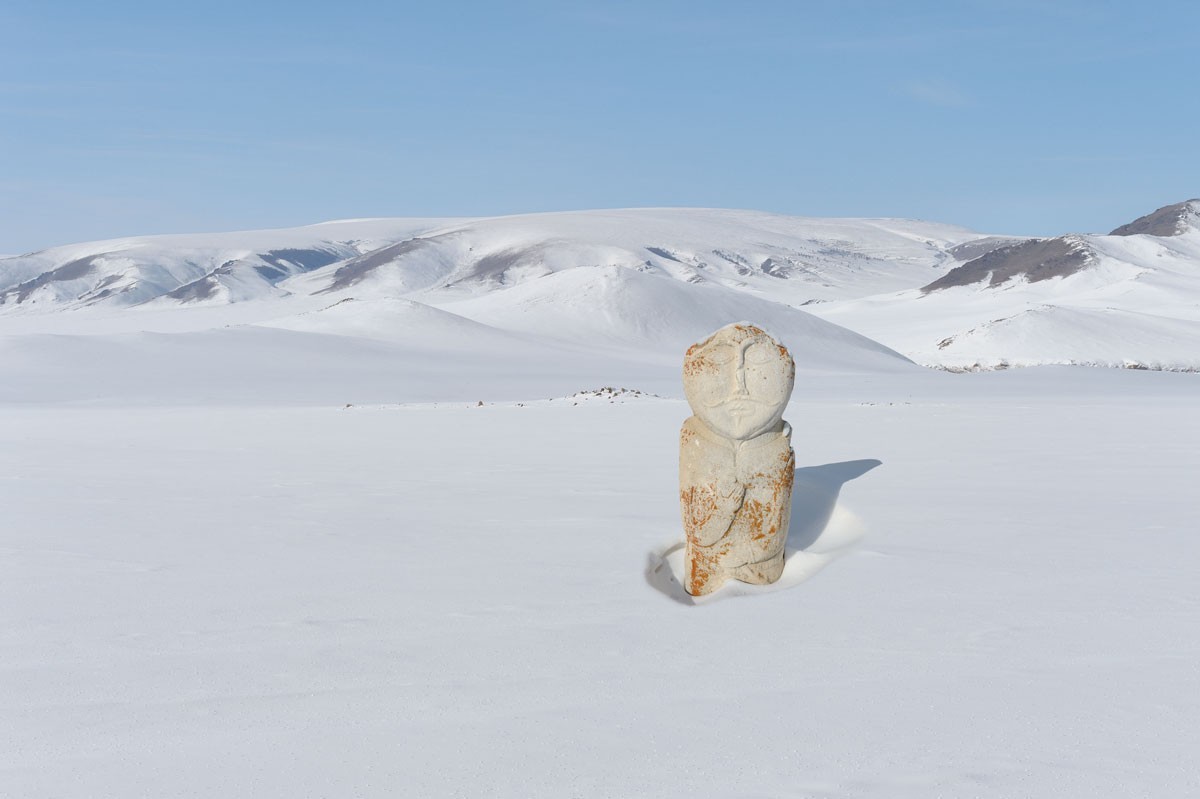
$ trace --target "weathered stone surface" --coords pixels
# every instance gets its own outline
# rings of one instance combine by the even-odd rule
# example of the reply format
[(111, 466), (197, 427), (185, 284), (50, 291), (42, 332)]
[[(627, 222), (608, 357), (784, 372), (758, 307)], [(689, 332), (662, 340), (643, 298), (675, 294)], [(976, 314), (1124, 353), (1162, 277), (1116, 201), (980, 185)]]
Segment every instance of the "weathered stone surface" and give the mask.
[(757, 585), (775, 582), (783, 571), (795, 462), (790, 442), (791, 427), (781, 419), (794, 383), (794, 363), (786, 348), (762, 330), (745, 322), (725, 327), (689, 349), (684, 359), (683, 380), (685, 393), (694, 415), (684, 422), (680, 442), (680, 502), (687, 540), (685, 553), (686, 591), (695, 596), (712, 593), (730, 578)]

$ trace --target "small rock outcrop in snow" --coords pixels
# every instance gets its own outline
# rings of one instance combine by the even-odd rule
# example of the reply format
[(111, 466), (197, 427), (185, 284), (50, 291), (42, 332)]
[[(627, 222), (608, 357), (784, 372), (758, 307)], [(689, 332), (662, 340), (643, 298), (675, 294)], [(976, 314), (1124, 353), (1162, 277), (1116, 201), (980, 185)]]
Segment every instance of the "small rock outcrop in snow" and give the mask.
[(976, 284), (987, 280), (989, 286), (996, 286), (1017, 277), (1023, 277), (1032, 283), (1073, 274), (1086, 267), (1093, 259), (1092, 253), (1085, 242), (1074, 235), (1049, 239), (1036, 239), (1000, 247), (968, 262), (922, 288), (924, 293), (957, 286)]

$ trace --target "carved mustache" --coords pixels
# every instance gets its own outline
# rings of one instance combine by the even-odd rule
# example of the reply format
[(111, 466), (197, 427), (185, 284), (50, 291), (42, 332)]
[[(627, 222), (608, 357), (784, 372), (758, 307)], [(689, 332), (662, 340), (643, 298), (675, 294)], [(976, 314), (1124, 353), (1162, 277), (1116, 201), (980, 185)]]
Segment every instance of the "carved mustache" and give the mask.
[(773, 404), (747, 395), (738, 395), (731, 397), (725, 398), (712, 402), (708, 402), (704, 403), (705, 407), (710, 408), (717, 408), (732, 404), (744, 404), (751, 403), (757, 405), (768, 405)]

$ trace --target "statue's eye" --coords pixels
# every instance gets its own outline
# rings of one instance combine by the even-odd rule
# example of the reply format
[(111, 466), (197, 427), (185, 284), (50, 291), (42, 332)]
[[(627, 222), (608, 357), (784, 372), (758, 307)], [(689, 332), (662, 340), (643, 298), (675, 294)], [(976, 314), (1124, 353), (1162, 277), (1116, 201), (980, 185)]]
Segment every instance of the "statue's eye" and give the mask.
[(710, 350), (708, 357), (714, 364), (723, 365), (732, 362), (736, 356), (734, 348), (728, 345), (717, 345)]
[(746, 352), (745, 359), (747, 363), (756, 364), (764, 364), (770, 362), (773, 357), (772, 348), (768, 345), (764, 343), (760, 343), (751, 346)]

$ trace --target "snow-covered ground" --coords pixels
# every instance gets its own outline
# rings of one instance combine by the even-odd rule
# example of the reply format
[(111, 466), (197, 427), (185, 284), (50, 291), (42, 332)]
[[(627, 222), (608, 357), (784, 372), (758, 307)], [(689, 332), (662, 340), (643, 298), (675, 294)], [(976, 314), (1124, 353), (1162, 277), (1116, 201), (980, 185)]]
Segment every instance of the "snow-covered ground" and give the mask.
[[(1195, 480), (1200, 382), (1196, 375), (1060, 368), (959, 375), (916, 370), (801, 375), (790, 411), (799, 468), (790, 583), (786, 590), (687, 604), (662, 557), (681, 536), (676, 487), (677, 428), (688, 412), (668, 377), (645, 383), (664, 396), (548, 394), (554, 383), (596, 376), (539, 374), (522, 400), (517, 379), (485, 374), (477, 402), (412, 402), (430, 392), (381, 372), (392, 353), (343, 366), (360, 388), (337, 393), (241, 371), (203, 397), (166, 391), (87, 398), (67, 390), (53, 403), (48, 380), (31, 403), (9, 384), (0, 411), (0, 795), (27, 797), (225, 796), (1012, 797), (1187, 796), (1200, 786), (1195, 754), (1200, 697)], [(379, 377), (373, 400), (393, 390), (396, 401), (343, 407)]]
[[(1200, 374), (1052, 366), (961, 375), (922, 368), (877, 341), (731, 283), (735, 271), (695, 283), (668, 273), (679, 248), (650, 270), (564, 261), (540, 276), (494, 259), (485, 274), (451, 258), (439, 285), (405, 297), (364, 285), (397, 279), (364, 266), (355, 285), (217, 301), (8, 305), (0, 321), (0, 797), (882, 797), (1179, 797), (1200, 794), (1200, 642), (1200, 540), (1195, 533)], [(774, 590), (727, 590), (694, 604), (672, 577), (682, 533), (677, 500), (677, 433), (687, 414), (677, 371), (686, 342), (740, 317), (764, 323), (790, 346), (799, 367), (789, 418), (799, 465), (788, 567)], [(338, 235), (380, 247), (397, 222), (381, 220)], [(348, 259), (270, 285), (333, 281)], [(836, 285), (875, 280), (868, 269)], [(1168, 346), (1144, 325), (1146, 346)], [(903, 267), (948, 273), (932, 261)]]

